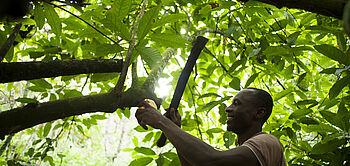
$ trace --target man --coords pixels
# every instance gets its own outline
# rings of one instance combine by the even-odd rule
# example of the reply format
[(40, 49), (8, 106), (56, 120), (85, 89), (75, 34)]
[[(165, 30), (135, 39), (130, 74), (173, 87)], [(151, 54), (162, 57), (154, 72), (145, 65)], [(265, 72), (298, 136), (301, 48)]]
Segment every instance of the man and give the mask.
[(173, 109), (169, 109), (172, 116), (171, 120), (166, 118), (158, 111), (146, 102), (141, 103), (144, 109), (138, 109), (135, 115), (140, 125), (145, 128), (148, 125), (154, 128), (162, 130), (169, 140), (176, 148), (182, 165), (215, 166), (224, 166), (228, 165), (233, 166), (285, 166), (286, 162), (283, 153), (283, 149), (281, 144), (277, 138), (269, 134), (262, 132), (262, 127), (270, 115), (273, 107), (273, 102), (270, 94), (263, 90), (254, 88), (249, 88), (241, 91), (235, 96), (230, 106), (226, 108), (228, 118), (227, 123), (227, 130), (232, 131), (237, 134), (239, 147), (223, 151), (219, 151), (197, 138), (184, 131), (175, 124), (178, 120), (179, 115), (175, 115), (175, 111)]

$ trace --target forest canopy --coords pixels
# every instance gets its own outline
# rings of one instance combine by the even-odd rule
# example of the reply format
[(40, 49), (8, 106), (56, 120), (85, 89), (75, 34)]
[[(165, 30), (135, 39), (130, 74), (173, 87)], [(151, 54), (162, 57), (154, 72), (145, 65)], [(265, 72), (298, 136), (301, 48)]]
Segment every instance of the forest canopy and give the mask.
[(182, 118), (182, 129), (201, 139), (219, 150), (225, 150), (237, 146), (236, 134), (226, 131), (226, 108), (235, 94), (244, 88), (253, 87), (267, 90), (274, 98), (274, 110), (262, 130), (279, 138), (284, 148), (284, 153), (289, 165), (350, 165), (350, 39), (350, 2), (346, 0), (311, 0), (307, 1), (285, 0), (204, 1), (188, 0), (88, 0), (22, 1), (21, 12), (13, 14), (12, 9), (21, 3), (6, 1), (0, 2), (0, 159), (0, 165), (160, 165), (180, 165), (174, 146), (169, 143), (163, 148), (156, 147), (156, 142), (162, 132), (150, 128), (146, 130), (138, 126), (133, 114), (139, 102), (146, 98), (154, 99), (162, 112), (169, 106), (177, 81), (191, 50), (194, 41), (199, 35), (210, 39), (198, 59), (188, 82), (179, 107)]

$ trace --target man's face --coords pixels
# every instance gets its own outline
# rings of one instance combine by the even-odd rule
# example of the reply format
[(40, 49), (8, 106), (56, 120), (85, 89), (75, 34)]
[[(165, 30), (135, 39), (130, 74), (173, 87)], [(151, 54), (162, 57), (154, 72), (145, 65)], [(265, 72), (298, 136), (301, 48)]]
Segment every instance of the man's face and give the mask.
[(256, 107), (254, 104), (255, 97), (253, 96), (254, 90), (244, 89), (235, 96), (230, 106), (226, 108), (227, 116), (228, 116), (227, 123), (227, 129), (228, 131), (232, 131), (237, 134), (244, 132), (252, 126), (254, 120), (254, 112), (256, 112)]

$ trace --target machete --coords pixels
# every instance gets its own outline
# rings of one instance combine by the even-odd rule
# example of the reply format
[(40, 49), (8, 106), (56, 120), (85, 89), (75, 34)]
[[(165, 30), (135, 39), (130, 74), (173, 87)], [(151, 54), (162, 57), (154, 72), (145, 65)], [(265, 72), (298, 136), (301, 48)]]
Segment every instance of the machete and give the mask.
[[(205, 46), (208, 41), (208, 39), (204, 37), (200, 36), (198, 36), (195, 41), (191, 50), (191, 52), (186, 63), (184, 68), (182, 71), (177, 83), (170, 105), (169, 109), (173, 108), (177, 111), (178, 107), (184, 91), (190, 75), (197, 60), (200, 54), (200, 53)], [(157, 142), (157, 146), (159, 147), (163, 147), (166, 141), (166, 137), (163, 132)], [(167, 111), (164, 115), (168, 118), (170, 118), (170, 111)]]

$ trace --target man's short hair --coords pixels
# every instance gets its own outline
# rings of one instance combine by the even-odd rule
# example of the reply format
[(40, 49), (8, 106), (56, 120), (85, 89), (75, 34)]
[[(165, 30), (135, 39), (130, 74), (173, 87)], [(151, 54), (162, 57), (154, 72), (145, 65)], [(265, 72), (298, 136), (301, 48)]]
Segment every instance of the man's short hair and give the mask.
[(264, 107), (266, 109), (266, 113), (263, 118), (263, 122), (265, 123), (271, 114), (273, 106), (273, 100), (270, 94), (264, 90), (256, 88), (255, 88), (250, 87), (246, 89), (254, 90), (254, 95), (256, 98), (257, 103), (257, 107)]

